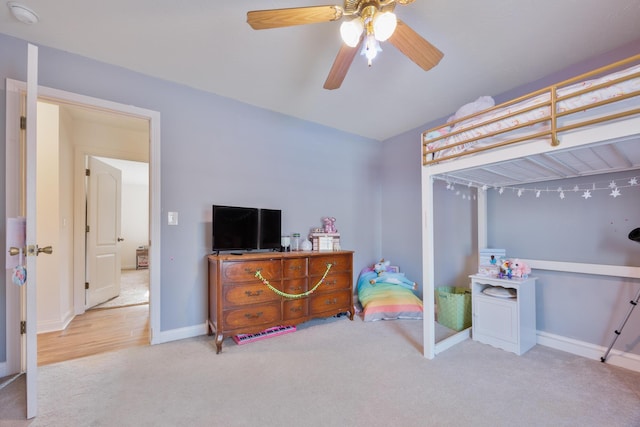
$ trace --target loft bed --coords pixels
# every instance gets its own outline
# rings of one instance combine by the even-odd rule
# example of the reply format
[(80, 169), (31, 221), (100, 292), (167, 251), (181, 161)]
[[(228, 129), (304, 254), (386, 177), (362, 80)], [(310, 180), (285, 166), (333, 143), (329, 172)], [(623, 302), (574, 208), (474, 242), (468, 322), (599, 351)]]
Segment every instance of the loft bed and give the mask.
[[(639, 54), (495, 106), (458, 117), (453, 116), (447, 123), (422, 132), (423, 289), (424, 321), (424, 356), (428, 359), (471, 336), (467, 329), (436, 342), (434, 291), (435, 274), (434, 207), (434, 182), (439, 180), (480, 189), (494, 188), (630, 170), (640, 169), (640, 58)], [(579, 271), (623, 277), (640, 278), (640, 267), (622, 267), (585, 264), (576, 265)], [(478, 190), (478, 248), (487, 247), (486, 192)], [(571, 271), (571, 264), (530, 260), (531, 267), (560, 271)]]

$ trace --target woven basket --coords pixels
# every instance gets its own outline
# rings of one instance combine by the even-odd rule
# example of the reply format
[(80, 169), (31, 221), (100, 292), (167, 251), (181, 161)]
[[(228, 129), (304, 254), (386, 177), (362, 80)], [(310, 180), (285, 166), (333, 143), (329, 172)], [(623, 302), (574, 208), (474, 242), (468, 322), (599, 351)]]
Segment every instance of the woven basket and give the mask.
[(471, 289), (463, 287), (455, 287), (448, 286), (444, 287), (439, 287), (435, 290), (438, 315), (437, 322), (453, 330), (460, 331), (471, 326)]

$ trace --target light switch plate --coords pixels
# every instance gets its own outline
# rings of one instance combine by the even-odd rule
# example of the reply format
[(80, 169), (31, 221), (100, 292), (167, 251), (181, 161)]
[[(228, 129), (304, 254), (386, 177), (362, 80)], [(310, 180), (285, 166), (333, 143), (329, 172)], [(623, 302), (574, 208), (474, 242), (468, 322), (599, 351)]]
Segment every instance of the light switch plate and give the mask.
[(178, 212), (168, 212), (168, 225), (178, 225)]

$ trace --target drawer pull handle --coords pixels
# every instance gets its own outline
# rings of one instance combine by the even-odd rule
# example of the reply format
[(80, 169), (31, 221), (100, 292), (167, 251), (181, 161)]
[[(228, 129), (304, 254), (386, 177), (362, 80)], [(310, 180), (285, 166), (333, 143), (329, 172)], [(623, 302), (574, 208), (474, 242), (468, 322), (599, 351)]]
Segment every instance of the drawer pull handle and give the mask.
[(331, 281), (326, 281), (326, 283), (328, 286), (332, 286), (337, 284), (337, 280), (329, 280)]
[(247, 313), (243, 316), (248, 319), (255, 319), (260, 318), (263, 314), (263, 312), (259, 312), (255, 314)]
[(289, 269), (293, 271), (301, 270), (302, 266), (298, 265), (293, 265), (295, 266), (290, 266)]
[(244, 270), (245, 273), (249, 274), (253, 274), (254, 272), (254, 270), (248, 267), (245, 267)]
[(291, 309), (290, 307), (290, 312), (295, 313), (300, 312), (302, 311), (302, 307), (292, 307)]
[(332, 298), (334, 299), (327, 299), (325, 302), (326, 305), (332, 305), (337, 304), (338, 301), (337, 298)]
[(259, 290), (255, 292), (249, 291), (245, 291), (245, 294), (249, 297), (256, 297), (261, 295), (263, 291), (261, 290)]

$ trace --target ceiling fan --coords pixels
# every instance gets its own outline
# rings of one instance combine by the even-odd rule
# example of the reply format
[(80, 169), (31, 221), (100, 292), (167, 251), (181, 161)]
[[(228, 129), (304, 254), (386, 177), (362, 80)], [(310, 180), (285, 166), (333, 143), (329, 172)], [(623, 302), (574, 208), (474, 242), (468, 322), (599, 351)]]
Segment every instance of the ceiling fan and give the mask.
[(251, 11), (247, 12), (247, 21), (252, 28), (258, 30), (325, 22), (336, 21), (344, 17), (353, 17), (342, 23), (340, 30), (343, 42), (323, 87), (327, 89), (336, 89), (340, 87), (356, 54), (361, 50), (367, 58), (370, 66), (372, 60), (380, 49), (378, 43), (387, 40), (405, 55), (426, 71), (437, 65), (444, 54), (394, 15), (395, 4), (408, 5), (415, 0), (345, 0), (344, 6), (333, 5), (304, 7)]

